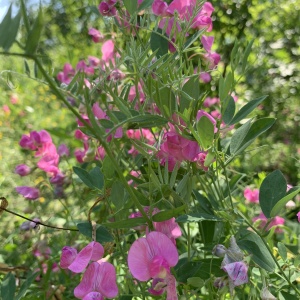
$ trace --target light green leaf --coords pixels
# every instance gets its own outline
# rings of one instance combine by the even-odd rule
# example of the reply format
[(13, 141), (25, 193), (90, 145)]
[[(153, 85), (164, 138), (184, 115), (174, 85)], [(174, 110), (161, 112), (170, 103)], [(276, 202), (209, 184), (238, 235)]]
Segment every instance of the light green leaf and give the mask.
[(124, 3), (125, 7), (129, 13), (131, 15), (135, 14), (137, 11), (138, 5), (138, 1), (136, 0), (123, 0), (123, 5)]
[(160, 222), (171, 219), (172, 218), (177, 216), (181, 213), (186, 209), (186, 205), (182, 205), (182, 206), (172, 209), (164, 211), (161, 211), (156, 214), (152, 217), (152, 220), (155, 222)]
[(177, 218), (176, 217), (176, 222), (181, 223), (195, 223), (209, 220), (210, 221), (222, 221), (222, 219), (217, 217), (216, 216), (205, 213), (189, 213), (191, 214), (183, 215), (182, 215)]
[(201, 147), (205, 150), (212, 146), (214, 138), (214, 126), (210, 119), (205, 116), (202, 116), (198, 122), (197, 120), (197, 132), (201, 143)]

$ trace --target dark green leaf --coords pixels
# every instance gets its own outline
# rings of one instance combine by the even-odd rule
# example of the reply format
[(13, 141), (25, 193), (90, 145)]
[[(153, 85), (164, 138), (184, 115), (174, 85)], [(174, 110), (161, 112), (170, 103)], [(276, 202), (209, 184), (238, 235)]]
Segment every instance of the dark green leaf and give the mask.
[(129, 218), (125, 220), (114, 222), (101, 224), (104, 226), (110, 228), (118, 229), (127, 228), (133, 228), (137, 226), (146, 225), (146, 221), (145, 218), (141, 217), (137, 217), (139, 218)]
[(168, 41), (167, 37), (162, 34), (162, 30), (161, 29), (157, 29), (157, 32), (153, 31), (151, 34), (150, 43), (151, 49), (153, 52), (157, 51), (156, 54), (156, 55), (158, 58), (168, 53)]
[(244, 124), (240, 127), (234, 132), (230, 142), (230, 153), (233, 154), (237, 152), (239, 148), (247, 134), (250, 129), (251, 125), (250, 119), (249, 121)]
[(183, 215), (182, 215), (177, 218), (176, 219), (177, 222), (182, 223), (190, 223), (201, 222), (206, 220), (215, 221), (221, 221), (223, 220), (213, 215), (208, 214), (204, 213), (189, 213), (191, 214)]
[(250, 54), (251, 50), (254, 40), (255, 39), (251, 40), (247, 46), (247, 47), (244, 53), (242, 61), (242, 71), (243, 73), (246, 69), (247, 62), (249, 54)]
[(182, 205), (182, 206), (172, 209), (164, 211), (161, 211), (156, 214), (152, 217), (152, 220), (155, 222), (160, 222), (171, 219), (171, 218), (175, 217), (185, 210), (186, 209), (186, 205)]
[(1, 293), (2, 299), (6, 299), (9, 300), (9, 299), (13, 300), (14, 298), (16, 287), (16, 281), (15, 277), (12, 273), (8, 273), (4, 278), (1, 285)]
[(120, 181), (118, 180), (114, 182), (112, 186), (110, 198), (112, 203), (115, 205), (117, 210), (121, 209), (124, 205), (125, 195), (125, 191), (124, 187)]
[(89, 173), (90, 180), (93, 186), (98, 189), (101, 190), (103, 188), (104, 184), (104, 177), (99, 167), (94, 167)]
[(168, 121), (168, 120), (162, 117), (157, 115), (145, 114), (146, 115), (141, 115), (135, 116), (129, 119), (128, 120), (128, 129), (148, 128), (151, 128), (165, 125)]
[(279, 255), (284, 259), (282, 260), (286, 260), (287, 258), (287, 250), (284, 244), (280, 242), (278, 242), (277, 244)]
[(225, 123), (226, 124), (230, 124), (233, 117), (235, 113), (235, 102), (232, 96), (229, 96), (228, 99), (228, 103), (224, 112), (222, 116)]
[(246, 251), (250, 254), (252, 254), (252, 258), (254, 262), (264, 269), (269, 272), (273, 272), (275, 268), (275, 263), (272, 257), (267, 248), (260, 237), (256, 234), (247, 230), (244, 230), (241, 234), (241, 239), (238, 240), (237, 243), (240, 248)]
[(288, 191), (286, 195), (275, 204), (270, 213), (270, 216), (273, 217), (277, 216), (283, 208), (285, 208), (286, 203), (298, 194), (299, 194), (300, 190), (300, 187), (293, 187), (292, 189)]
[(243, 119), (255, 109), (261, 102), (265, 100), (267, 96), (263, 96), (249, 102), (241, 108), (230, 122), (229, 124), (232, 125), (237, 123)]
[(43, 27), (44, 18), (43, 17), (42, 9), (40, 6), (38, 15), (28, 35), (27, 42), (26, 40), (25, 52), (29, 54), (34, 54), (36, 51), (40, 38)]
[[(111, 234), (105, 227), (101, 225), (97, 225), (96, 228), (96, 241), (100, 243), (110, 242), (114, 241), (114, 237)], [(80, 233), (90, 238), (92, 238), (92, 230), (93, 230), (92, 226), (90, 222), (79, 222), (81, 223), (77, 223), (76, 225)]]
[(259, 193), (259, 201), (262, 211), (267, 218), (271, 218), (271, 212), (273, 208), (279, 200), (280, 200), (285, 196), (287, 187), (287, 183), (283, 175), (280, 170), (275, 170), (275, 171), (269, 174), (263, 181), (260, 188)]
[(14, 299), (14, 300), (18, 300), (25, 296), (25, 295), (33, 281), (35, 280), (39, 273), (40, 272), (36, 272), (34, 273), (29, 273), (25, 281), (21, 286), (19, 292), (15, 298)]
[(102, 170), (103, 174), (105, 178), (109, 179), (113, 178), (113, 177), (115, 173), (114, 164), (113, 166), (112, 160), (108, 157), (110, 156), (105, 156), (104, 161), (103, 159)]

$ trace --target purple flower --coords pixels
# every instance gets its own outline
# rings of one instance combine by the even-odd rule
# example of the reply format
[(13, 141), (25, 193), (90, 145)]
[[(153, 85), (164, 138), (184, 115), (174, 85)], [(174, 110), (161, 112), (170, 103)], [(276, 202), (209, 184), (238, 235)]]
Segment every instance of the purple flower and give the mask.
[(37, 189), (32, 187), (24, 186), (20, 186), (15, 188), (18, 193), (22, 195), (25, 199), (31, 200), (35, 200), (40, 197), (39, 190)]
[(29, 174), (31, 170), (32, 169), (28, 166), (24, 164), (19, 164), (21, 165), (17, 165), (15, 168), (15, 173), (21, 176), (25, 176)]
[(226, 264), (223, 268), (224, 271), (227, 272), (228, 276), (229, 276), (230, 282), (233, 286), (233, 287), (241, 285), (248, 282), (248, 274), (247, 276), (248, 266), (242, 261), (237, 261), (239, 262), (235, 262), (228, 264)]
[(300, 224), (300, 210), (297, 214), (298, 221)]
[(69, 149), (68, 148), (65, 144), (61, 144), (61, 146), (60, 144), (57, 150), (57, 152), (59, 156), (63, 156), (68, 157), (70, 153)]
[(88, 33), (92, 38), (93, 42), (98, 43), (102, 41), (104, 37), (103, 34), (101, 34), (98, 30), (94, 28), (90, 28), (88, 32)]

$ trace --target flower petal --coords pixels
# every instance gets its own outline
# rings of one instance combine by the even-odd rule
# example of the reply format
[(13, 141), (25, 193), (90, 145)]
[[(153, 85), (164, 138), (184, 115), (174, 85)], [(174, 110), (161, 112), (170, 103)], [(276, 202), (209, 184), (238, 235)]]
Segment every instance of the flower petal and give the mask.
[(91, 242), (79, 252), (75, 259), (72, 263), (68, 268), (72, 271), (76, 273), (80, 273), (81, 272), (86, 268), (88, 264), (91, 259), (93, 253), (94, 243), (96, 242)]
[(64, 246), (66, 247), (63, 247), (60, 261), (60, 267), (63, 269), (65, 269), (69, 267), (75, 259), (77, 255), (77, 250), (74, 248), (68, 246)]

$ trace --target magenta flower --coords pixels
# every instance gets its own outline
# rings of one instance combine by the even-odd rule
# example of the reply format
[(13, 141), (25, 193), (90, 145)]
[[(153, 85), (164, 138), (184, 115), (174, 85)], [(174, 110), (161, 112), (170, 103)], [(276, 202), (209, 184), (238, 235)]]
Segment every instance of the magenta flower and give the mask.
[(244, 192), (244, 196), (248, 202), (253, 203), (259, 203), (259, 191), (258, 189), (254, 189), (252, 190), (248, 187), (246, 188), (245, 188)]
[(109, 298), (113, 298), (117, 296), (118, 292), (118, 288), (116, 282), (116, 273), (115, 269), (113, 265), (107, 262), (98, 261), (91, 263), (84, 274), (82, 279), (79, 285), (74, 289), (74, 293), (75, 297), (80, 299), (87, 300), (102, 300), (106, 297)]
[(152, 10), (155, 15), (160, 16), (170, 16), (172, 15), (167, 12), (168, 5), (167, 3), (161, 0), (154, 0), (152, 4)]
[(106, 16), (112, 16), (116, 15), (116, 8), (113, 6), (115, 5), (117, 1), (115, 0), (109, 0), (101, 2), (98, 8), (101, 15)]
[(77, 250), (74, 248), (67, 246), (63, 247), (61, 256), (60, 263), (61, 268), (65, 269), (67, 268), (73, 272), (75, 273), (79, 273), (83, 271), (87, 266), (90, 261), (90, 260), (95, 261), (101, 259), (104, 253), (104, 249), (102, 245), (99, 243), (94, 241), (90, 243), (85, 247), (77, 254)]
[(214, 37), (210, 36), (204, 36), (204, 34), (201, 38), (201, 41), (206, 52), (207, 52), (204, 56), (205, 59), (209, 68), (212, 69), (217, 66), (221, 58), (219, 54), (211, 51), (211, 49), (214, 39)]
[(135, 278), (141, 281), (146, 281), (153, 279), (152, 289), (156, 290), (156, 291), (164, 289), (167, 293), (167, 299), (177, 299), (175, 278), (170, 274), (170, 268), (175, 266), (178, 261), (178, 252), (175, 245), (172, 242), (165, 234), (158, 232), (150, 232), (144, 237), (140, 238), (133, 243), (128, 254), (128, 265), (130, 271)]
[(297, 214), (298, 221), (300, 224), (300, 210)]
[(40, 197), (39, 190), (37, 189), (32, 187), (24, 186), (20, 186), (15, 188), (18, 193), (22, 195), (25, 199), (31, 200), (35, 200)]
[(66, 63), (63, 68), (63, 71), (58, 73), (57, 76), (57, 80), (63, 83), (68, 84), (70, 83), (72, 79), (75, 74), (75, 70), (73, 68), (71, 64), (67, 63)]
[(32, 169), (28, 166), (24, 164), (19, 164), (21, 165), (17, 165), (15, 168), (15, 173), (21, 176), (25, 176), (29, 174), (31, 170)]

